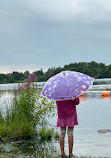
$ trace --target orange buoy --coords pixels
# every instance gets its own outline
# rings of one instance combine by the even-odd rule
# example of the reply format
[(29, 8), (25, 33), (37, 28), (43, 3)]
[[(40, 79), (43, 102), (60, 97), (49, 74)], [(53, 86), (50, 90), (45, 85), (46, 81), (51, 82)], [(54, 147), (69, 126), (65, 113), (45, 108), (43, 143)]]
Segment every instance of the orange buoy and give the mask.
[(109, 92), (107, 91), (105, 91), (101, 94), (104, 96), (109, 96)]

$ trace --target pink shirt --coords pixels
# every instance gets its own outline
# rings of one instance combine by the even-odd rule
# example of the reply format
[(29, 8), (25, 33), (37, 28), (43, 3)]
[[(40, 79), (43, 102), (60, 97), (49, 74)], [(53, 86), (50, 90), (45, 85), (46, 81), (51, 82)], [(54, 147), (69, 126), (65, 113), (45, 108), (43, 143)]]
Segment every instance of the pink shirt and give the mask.
[(58, 118), (65, 118), (73, 116), (76, 112), (76, 106), (74, 106), (79, 104), (79, 98), (78, 97), (73, 100), (75, 101), (71, 100), (68, 100), (56, 101), (58, 116)]

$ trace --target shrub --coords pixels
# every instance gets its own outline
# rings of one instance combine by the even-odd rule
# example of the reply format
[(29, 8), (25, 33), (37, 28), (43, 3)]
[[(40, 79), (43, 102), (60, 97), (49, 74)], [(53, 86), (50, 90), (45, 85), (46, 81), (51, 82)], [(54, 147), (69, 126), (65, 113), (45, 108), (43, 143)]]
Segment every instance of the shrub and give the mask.
[(37, 84), (35, 83), (34, 82), (36, 77), (35, 74), (31, 74), (28, 78), (26, 83), (23, 83), (18, 85), (18, 89), (15, 93), (15, 95), (12, 106), (11, 107), (7, 109), (6, 116), (2, 117), (4, 116), (0, 113), (0, 137), (7, 137), (7, 138), (16, 140), (24, 138), (30, 138), (36, 135), (37, 133), (37, 125), (42, 125), (46, 123), (45, 118), (44, 120), (45, 115), (49, 115), (54, 108), (54, 102), (50, 101), (50, 103), (46, 98), (42, 97), (40, 92), (37, 88)]
[(54, 130), (52, 129), (47, 128), (49, 129), (47, 129), (43, 127), (43, 129), (42, 127), (39, 131), (39, 134), (42, 140), (50, 140), (54, 134)]

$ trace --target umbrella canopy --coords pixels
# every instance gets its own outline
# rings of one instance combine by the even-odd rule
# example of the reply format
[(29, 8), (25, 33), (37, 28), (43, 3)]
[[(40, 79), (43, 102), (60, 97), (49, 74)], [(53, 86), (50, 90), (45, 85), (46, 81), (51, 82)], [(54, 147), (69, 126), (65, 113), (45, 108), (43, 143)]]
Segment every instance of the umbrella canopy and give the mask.
[(63, 71), (55, 75), (48, 79), (48, 80), (44, 86), (44, 87), (42, 91), (42, 95), (43, 95), (50, 99), (51, 98), (57, 100), (65, 100), (70, 99), (74, 98), (73, 99), (79, 96), (84, 93), (92, 87), (93, 81), (94, 79), (91, 77), (85, 74), (79, 72), (71, 71)]

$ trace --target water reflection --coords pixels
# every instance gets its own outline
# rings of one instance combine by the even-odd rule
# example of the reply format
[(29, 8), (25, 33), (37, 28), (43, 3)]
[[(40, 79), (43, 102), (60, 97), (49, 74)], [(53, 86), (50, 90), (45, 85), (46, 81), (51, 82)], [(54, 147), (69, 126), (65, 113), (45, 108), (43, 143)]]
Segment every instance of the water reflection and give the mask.
[(14, 156), (17, 158), (17, 157), (22, 158), (30, 158), (28, 157), (35, 158), (52, 158), (52, 156), (50, 155), (57, 156), (56, 147), (55, 148), (53, 140), (51, 141), (42, 141), (41, 139), (35, 138), (37, 139), (33, 138), (35, 139), (26, 140), (18, 141), (5, 144), (2, 144), (2, 146), (5, 150), (6, 151), (10, 154), (10, 153), (14, 153), (12, 154), (12, 158)]
[(4, 90), (0, 91), (0, 109), (4, 114), (6, 110), (6, 109), (10, 107), (12, 104), (14, 96), (14, 90)]
[(81, 101), (84, 105), (86, 103), (87, 99), (88, 98), (84, 95), (81, 95), (80, 98), (80, 103)]
[(109, 100), (110, 98), (110, 96), (103, 96), (103, 100)]
[(90, 97), (90, 99), (94, 98), (106, 100), (109, 100), (111, 97), (110, 95), (102, 95), (101, 93), (95, 94), (97, 93), (93, 93), (89, 95), (85, 95), (85, 94), (80, 96), (79, 98), (80, 98), (81, 103), (85, 104), (87, 102), (87, 98), (88, 100)]

